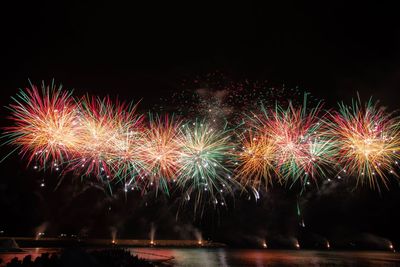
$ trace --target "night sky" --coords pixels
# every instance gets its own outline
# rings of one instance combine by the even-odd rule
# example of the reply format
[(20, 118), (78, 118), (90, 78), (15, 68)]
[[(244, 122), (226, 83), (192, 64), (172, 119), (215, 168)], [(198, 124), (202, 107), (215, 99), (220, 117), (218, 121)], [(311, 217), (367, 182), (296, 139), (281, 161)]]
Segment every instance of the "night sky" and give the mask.
[[(1, 56), (0, 103), (2, 107), (8, 105), (18, 89), (29, 86), (28, 78), (34, 83), (55, 81), (70, 89), (74, 89), (75, 95), (92, 94), (102, 96), (108, 95), (130, 101), (142, 100), (139, 110), (145, 111), (163, 98), (181, 89), (181, 80), (194, 80), (196, 76), (218, 71), (235, 80), (266, 80), (270, 86), (296, 88), (309, 92), (317, 98), (325, 100), (327, 107), (336, 107), (338, 101), (350, 101), (359, 92), (363, 99), (373, 97), (390, 110), (399, 110), (400, 84), (400, 26), (397, 8), (379, 2), (351, 4), (339, 1), (327, 3), (276, 3), (263, 6), (251, 3), (191, 4), (186, 3), (168, 4), (129, 5), (116, 3), (60, 1), (10, 1), (1, 8)], [(398, 182), (392, 181), (390, 190), (374, 191), (368, 188), (355, 188), (351, 181), (306, 194), (300, 202), (306, 227), (300, 227), (296, 211), (296, 192), (277, 186), (262, 195), (258, 203), (239, 196), (228, 210), (208, 210), (202, 219), (194, 218), (190, 211), (181, 211), (176, 219), (179, 199), (166, 199), (162, 196), (131, 194), (126, 198), (117, 192), (111, 195), (93, 180), (82, 181), (71, 176), (66, 176), (57, 188), (58, 177), (49, 173), (34, 172), (17, 154), (0, 163), (0, 203), (1, 215), (0, 228), (8, 235), (33, 235), (38, 228), (43, 229), (51, 236), (62, 232), (85, 234), (96, 237), (110, 237), (110, 232), (116, 229), (119, 237), (134, 238), (147, 238), (152, 221), (157, 227), (157, 238), (193, 238), (193, 232), (198, 228), (208, 238), (233, 244), (250, 244), (257, 237), (267, 237), (281, 243), (294, 235), (310, 245), (326, 237), (342, 244), (348, 244), (348, 238), (378, 241), (380, 236), (400, 243), (399, 225), (400, 191)], [(8, 125), (6, 108), (1, 108), (1, 127)], [(6, 146), (0, 148), (1, 158), (12, 149)], [(44, 178), (46, 185), (43, 189), (39, 186)]]

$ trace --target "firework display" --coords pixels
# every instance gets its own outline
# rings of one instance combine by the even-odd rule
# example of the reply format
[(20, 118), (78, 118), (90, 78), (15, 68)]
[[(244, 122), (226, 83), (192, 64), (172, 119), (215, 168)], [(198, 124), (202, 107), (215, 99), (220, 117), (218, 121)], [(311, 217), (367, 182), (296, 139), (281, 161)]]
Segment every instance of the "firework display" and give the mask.
[(332, 133), (338, 145), (339, 151), (338, 160), (343, 169), (342, 172), (355, 177), (360, 184), (367, 184), (372, 187), (379, 187), (379, 180), (387, 187), (387, 175), (390, 174), (397, 176), (395, 168), (400, 159), (400, 155), (398, 152), (400, 148), (400, 127), (399, 118), (385, 112), (383, 108), (370, 101), (363, 106), (358, 98), (358, 101), (354, 101), (351, 107), (340, 103), (340, 110), (333, 113)]
[(86, 175), (93, 174), (98, 176), (102, 175), (111, 178), (124, 178), (139, 168), (142, 162), (139, 157), (140, 153), (140, 142), (143, 131), (142, 122), (144, 116), (137, 116), (135, 112), (136, 106), (117, 102), (115, 104), (108, 98), (102, 99), (85, 97), (80, 100), (77, 113), (80, 115), (77, 118), (80, 128), (78, 133), (80, 141), (77, 146), (74, 154), (74, 158), (72, 166), (74, 170), (79, 170)]
[(259, 188), (264, 181), (266, 187), (272, 183), (273, 175), (275, 174), (274, 159), (276, 147), (270, 137), (263, 133), (256, 134), (251, 131), (247, 131), (242, 137), (242, 145), (241, 150), (238, 154), (238, 160), (239, 164), (236, 169), (236, 176), (239, 181), (246, 186), (249, 185), (255, 188)]
[(179, 130), (181, 122), (167, 116), (161, 117), (157, 116), (153, 117), (150, 113), (149, 118), (149, 127), (142, 139), (141, 142), (143, 142), (140, 148), (141, 154), (145, 168), (145, 173), (149, 175), (145, 182), (155, 183), (157, 187), (162, 187), (167, 190), (168, 190), (166, 183), (176, 180), (176, 177), (179, 175), (180, 167), (179, 163), (181, 155), (180, 146), (181, 148)]
[[(320, 115), (322, 109), (318, 106), (309, 110), (306, 109), (306, 105), (295, 107), (290, 102), (286, 108), (277, 105), (274, 109), (261, 109), (261, 114), (252, 114), (250, 131), (254, 131), (257, 137), (253, 137), (252, 142), (258, 144), (258, 152), (263, 154), (258, 156), (255, 154), (249, 159), (244, 159), (244, 163), (248, 163), (248, 161), (253, 161), (258, 157), (265, 166), (262, 169), (266, 168), (273, 169), (279, 181), (291, 184), (299, 180), (303, 183), (311, 179), (321, 178), (325, 177), (329, 168), (333, 163), (335, 151), (335, 144), (332, 138), (326, 130), (326, 115)], [(263, 177), (266, 179), (266, 184), (271, 183), (270, 171), (264, 171)], [(257, 171), (257, 164), (252, 171)]]
[(10, 105), (11, 118), (14, 122), (14, 125), (5, 129), (6, 131), (4, 137), (8, 139), (5, 143), (10, 143), (16, 145), (20, 148), (20, 153), (28, 158), (29, 163), (34, 160), (38, 161), (45, 169), (47, 163), (50, 168), (57, 167), (59, 163), (69, 159), (80, 140), (78, 132), (79, 128), (77, 117), (77, 105), (72, 97), (72, 93), (67, 91), (62, 91), (62, 87), (57, 88), (54, 84), (47, 87), (42, 84), (42, 91), (40, 91), (34, 86), (30, 89), (22, 90), (17, 94), (16, 98), (12, 98), (15, 103)]
[[(199, 188), (201, 193), (202, 191), (209, 192), (211, 196), (215, 197), (225, 190), (229, 190), (231, 184), (230, 179), (230, 172), (226, 166), (230, 152), (233, 148), (233, 144), (229, 141), (230, 137), (226, 130), (219, 131), (212, 128), (206, 123), (202, 121), (198, 121), (184, 125), (181, 129), (181, 150), (179, 160), (181, 167), (178, 179), (178, 183), (181, 187), (186, 189), (190, 192)], [(200, 201), (202, 194), (197, 194)]]
[(267, 187), (275, 182), (290, 185), (297, 183), (304, 185), (310, 180), (317, 181), (343, 171), (356, 178), (359, 184), (366, 184), (374, 188), (381, 182), (387, 186), (388, 174), (396, 175), (395, 169), (400, 157), (400, 120), (380, 107), (369, 103), (363, 106), (357, 101), (351, 107), (341, 104), (339, 111), (324, 111), (319, 103), (310, 108), (306, 107), (307, 97), (302, 104), (289, 101), (283, 104), (260, 104), (257, 110), (242, 112), (239, 124), (236, 114), (233, 124), (221, 117), (216, 120), (209, 116), (198, 118), (150, 113), (146, 116), (137, 113), (137, 105), (113, 101), (108, 97), (102, 99), (88, 96), (74, 99), (72, 93), (54, 85), (47, 86), (42, 84), (41, 88), (33, 87), (19, 92), (9, 107), (12, 126), (6, 128), (2, 137), (3, 143), (13, 145), (18, 152), (36, 169), (59, 171), (61, 175), (70, 172), (82, 176), (94, 176), (111, 181), (123, 182), (125, 186), (145, 190), (155, 189), (168, 193), (171, 187), (179, 188), (188, 201), (193, 193), (197, 202), (206, 197), (211, 202), (224, 203), (223, 196), (226, 192), (233, 192), (236, 185), (249, 186), (257, 190), (263, 185)]

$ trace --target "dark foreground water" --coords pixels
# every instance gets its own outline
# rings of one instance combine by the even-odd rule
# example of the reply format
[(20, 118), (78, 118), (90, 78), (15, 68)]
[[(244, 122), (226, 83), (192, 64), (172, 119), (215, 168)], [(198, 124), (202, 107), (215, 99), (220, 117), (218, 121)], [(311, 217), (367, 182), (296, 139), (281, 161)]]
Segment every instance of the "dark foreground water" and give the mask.
[[(301, 250), (297, 251), (250, 249), (217, 249), (195, 248), (130, 248), (133, 254), (138, 254), (140, 257), (156, 261), (170, 258), (170, 260), (164, 263), (165, 265), (178, 266), (199, 266), (203, 267), (224, 266), (325, 266), (400, 266), (400, 254), (391, 252), (361, 251), (313, 251)], [(29, 254), (37, 256), (45, 252), (53, 253), (58, 251), (58, 249), (39, 248), (31, 248), (22, 253), (2, 253), (0, 256), (5, 263), (15, 257), (22, 258)]]

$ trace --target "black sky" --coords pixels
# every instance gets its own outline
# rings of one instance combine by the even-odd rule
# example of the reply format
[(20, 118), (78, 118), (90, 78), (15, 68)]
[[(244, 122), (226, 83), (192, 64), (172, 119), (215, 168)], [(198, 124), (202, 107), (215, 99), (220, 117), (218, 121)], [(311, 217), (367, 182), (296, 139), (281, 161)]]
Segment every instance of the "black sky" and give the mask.
[(172, 89), (173, 85), (183, 77), (216, 70), (221, 70), (235, 77), (266, 79), (275, 84), (284, 84), (305, 88), (321, 98), (325, 98), (334, 103), (339, 99), (348, 98), (357, 90), (368, 96), (372, 94), (388, 105), (396, 105), (399, 71), (399, 24), (395, 7), (377, 2), (357, 4), (339, 3), (272, 3), (262, 6), (250, 2), (234, 4), (152, 4), (145, 5), (108, 3), (54, 2), (13, 2), (2, 7), (3, 72), (2, 91), (6, 97), (18, 87), (24, 86), (28, 77), (35, 81), (48, 80), (54, 78), (69, 87), (96, 93), (120, 94), (131, 98), (154, 97), (154, 93)]
[[(167, 1), (162, 4), (151, 3), (138, 5), (133, 1), (127, 4), (97, 1), (90, 2), (76, 1), (9, 1), (1, 7), (1, 54), (0, 105), (6, 106), (19, 87), (29, 86), (28, 78), (37, 83), (54, 79), (68, 88), (74, 88), (76, 94), (117, 95), (124, 99), (136, 101), (143, 98), (143, 106), (156, 102), (160, 96), (167, 96), (176, 90), (180, 80), (218, 70), (235, 79), (267, 80), (273, 85), (297, 86), (326, 101), (331, 108), (340, 100), (348, 101), (359, 92), (363, 98), (373, 97), (392, 110), (399, 108), (400, 86), (400, 25), (397, 8), (381, 1), (362, 1), (350, 4), (346, 1), (288, 2), (275, 1), (262, 5), (246, 1), (239, 3), (171, 3)], [(50, 188), (45, 192), (38, 188), (38, 183), (44, 175), (32, 174), (16, 156), (0, 164), (1, 207), (7, 218), (0, 226), (15, 234), (28, 232), (45, 221), (50, 221), (56, 231), (99, 227), (97, 234), (123, 218), (129, 218), (128, 222), (121, 222), (124, 229), (137, 227), (137, 231), (126, 233), (139, 233), (148, 226), (149, 221), (169, 220), (167, 225), (173, 225), (171, 216), (152, 217), (151, 211), (139, 211), (121, 200), (114, 200), (90, 187), (81, 198), (73, 196), (75, 187), (83, 188), (72, 181), (54, 193)], [(399, 208), (398, 185), (392, 191), (379, 194), (366, 189), (355, 192), (343, 189), (347, 197), (337, 197), (337, 193), (320, 200), (323, 204), (312, 204), (310, 219), (314, 231), (326, 235), (366, 232), (389, 237), (399, 240), (397, 212)], [(265, 210), (272, 208), (266, 204), (259, 204), (251, 209), (240, 201), (244, 216), (260, 229), (271, 227), (281, 221), (290, 224), (290, 210), (270, 218)], [(219, 221), (225, 228), (251, 232), (243, 218), (236, 218), (236, 228), (223, 219)], [(197, 227), (204, 227), (209, 234), (225, 240), (227, 236), (203, 222)], [(110, 219), (103, 212), (109, 205), (124, 203)], [(280, 204), (288, 210), (293, 196), (289, 194)], [(1, 124), (6, 125), (6, 110), (2, 109)], [(273, 222), (264, 225), (255, 216)], [(1, 147), (2, 156), (10, 149)], [(76, 223), (76, 218), (82, 218), (82, 222)], [(207, 218), (207, 224), (215, 219)]]

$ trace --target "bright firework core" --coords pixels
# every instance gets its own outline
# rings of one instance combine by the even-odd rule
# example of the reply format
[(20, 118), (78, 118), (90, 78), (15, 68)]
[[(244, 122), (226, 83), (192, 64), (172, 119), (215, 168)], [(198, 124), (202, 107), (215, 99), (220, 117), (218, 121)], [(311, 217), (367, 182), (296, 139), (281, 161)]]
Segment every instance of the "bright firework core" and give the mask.
[(355, 153), (359, 154), (364, 155), (366, 160), (370, 160), (369, 159), (377, 156), (384, 148), (385, 140), (380, 138), (370, 138), (360, 139), (354, 138), (353, 141), (354, 146), (352, 147), (355, 149)]

